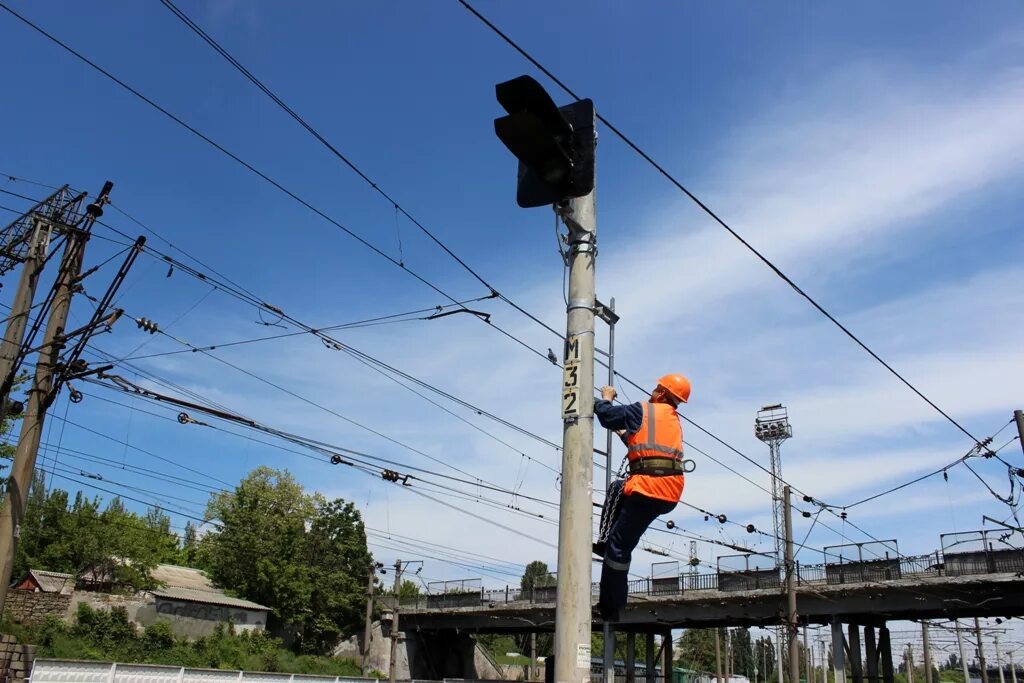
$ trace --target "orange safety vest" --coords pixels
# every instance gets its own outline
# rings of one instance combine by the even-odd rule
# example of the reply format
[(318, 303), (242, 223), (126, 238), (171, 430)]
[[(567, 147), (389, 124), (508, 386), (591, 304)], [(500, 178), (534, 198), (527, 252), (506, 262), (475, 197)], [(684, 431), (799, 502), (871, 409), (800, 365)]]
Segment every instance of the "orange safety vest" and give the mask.
[[(645, 458), (672, 459), (681, 463), (683, 458), (682, 441), (682, 429), (676, 409), (668, 403), (643, 403), (643, 420), (639, 429), (625, 438), (628, 449), (628, 460), (632, 464)], [(676, 503), (680, 500), (684, 485), (684, 475), (652, 475), (638, 473), (628, 476), (624, 489), (624, 495), (636, 493), (652, 498)]]

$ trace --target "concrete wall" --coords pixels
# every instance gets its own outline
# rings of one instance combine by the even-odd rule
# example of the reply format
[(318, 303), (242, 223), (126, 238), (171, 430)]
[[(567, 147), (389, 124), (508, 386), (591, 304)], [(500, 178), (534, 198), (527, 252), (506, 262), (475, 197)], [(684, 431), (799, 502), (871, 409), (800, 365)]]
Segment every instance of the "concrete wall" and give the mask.
[(266, 625), (267, 611), (243, 609), (209, 604), (175, 600), (157, 597), (152, 609), (141, 611), (138, 620), (140, 624), (145, 625), (161, 620), (169, 621), (173, 630), (177, 635), (196, 638), (211, 634), (219, 623), (232, 623), (237, 631), (263, 630)]
[[(439, 680), (443, 678), (486, 679), (491, 680), (516, 680), (519, 668), (514, 672), (505, 671), (505, 667), (497, 666), (469, 634), (445, 631), (438, 633), (407, 632), (404, 639), (399, 642), (396, 677), (402, 679)], [(367, 668), (386, 673), (390, 670), (390, 639), (383, 636), (379, 623), (373, 623)], [(332, 654), (339, 657), (348, 657), (360, 662), (363, 633), (337, 644)]]
[(63, 619), (67, 618), (72, 595), (56, 593), (48, 593), (20, 590), (10, 590), (8, 594), (6, 604), (6, 613), (14, 621), (25, 623), (38, 623), (42, 621), (48, 616), (53, 616)]

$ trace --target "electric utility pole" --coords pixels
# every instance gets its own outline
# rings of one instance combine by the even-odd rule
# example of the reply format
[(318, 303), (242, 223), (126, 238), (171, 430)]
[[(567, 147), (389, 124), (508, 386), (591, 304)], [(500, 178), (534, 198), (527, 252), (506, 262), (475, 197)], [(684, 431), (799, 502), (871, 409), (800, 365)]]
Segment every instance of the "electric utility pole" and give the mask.
[(933, 683), (931, 659), (931, 652), (929, 634), (929, 625), (927, 621), (922, 620), (922, 639), (924, 663), (925, 669), (924, 673), (925, 677), (925, 683)]
[(42, 344), (39, 350), (33, 387), (28, 391), (28, 402), (5, 498), (0, 509), (0, 615), (4, 608), (19, 536), (21, 522), (27, 503), (27, 493), (32, 480), (46, 412), (56, 397), (56, 389), (53, 380), (65, 341), (65, 327), (75, 286), (81, 269), (84, 250), (92, 225), (103, 213), (102, 206), (107, 203), (112, 184), (108, 181), (95, 201), (86, 208), (87, 216), (80, 226), (65, 225), (66, 243), (54, 289), (54, 297)]
[(982, 683), (989, 683), (981, 632), (980, 623), (978, 617), (974, 617), (974, 625), (977, 644), (977, 653)]
[(554, 680), (567, 683), (589, 680), (591, 661), (591, 592), (593, 445), (596, 218), (594, 164), (596, 143), (594, 104), (589, 100), (580, 100), (559, 109), (540, 84), (527, 75), (496, 85), (496, 99), (509, 114), (494, 121), (496, 135), (518, 159), (517, 203), (524, 208), (552, 205), (569, 230), (566, 264), (569, 270), (566, 340), (563, 355), (563, 380), (561, 390), (561, 414), (563, 434), (554, 651)]
[[(86, 193), (74, 193), (66, 184), (0, 231), (0, 276), (20, 265), (22, 269), (0, 351), (0, 403), (5, 414), (17, 414), (16, 406), (8, 402), (20, 362), (25, 354), (25, 345), (33, 342), (25, 339), (25, 332), (40, 276), (46, 262), (52, 234), (66, 224), (76, 224), (81, 217), (81, 206)], [(38, 327), (33, 326), (33, 336)]]
[(783, 500), (785, 527), (785, 567), (787, 602), (787, 627), (790, 683), (799, 683), (799, 663), (797, 614), (793, 530), (790, 500), (791, 496), (790, 486), (786, 484), (783, 489)]
[(396, 559), (394, 567), (395, 576), (394, 579), (394, 603), (393, 620), (391, 630), (391, 637), (389, 667), (389, 679), (390, 683), (396, 683), (397, 669), (398, 643), (400, 634), (399, 629), (400, 595), (402, 567), (402, 563), (400, 559)]
[(367, 672), (367, 668), (370, 654), (370, 650), (372, 639), (372, 618), (374, 603), (374, 592), (376, 573), (377, 569), (383, 568), (383, 564), (376, 562), (371, 562), (368, 580), (367, 591), (367, 600), (361, 665), (364, 676)]
[(33, 303), (38, 282), (49, 246), (51, 227), (39, 218), (34, 216), (31, 233), (28, 237), (29, 245), (23, 265), (0, 351), (0, 382), (4, 386), (0, 391), (0, 406), (5, 406), (16, 370), (16, 364), (23, 343), (30, 310)]
[(961, 666), (964, 679), (964, 683), (970, 683), (970, 678), (961, 631), (959, 620), (955, 620), (954, 623), (955, 630), (959, 652)]

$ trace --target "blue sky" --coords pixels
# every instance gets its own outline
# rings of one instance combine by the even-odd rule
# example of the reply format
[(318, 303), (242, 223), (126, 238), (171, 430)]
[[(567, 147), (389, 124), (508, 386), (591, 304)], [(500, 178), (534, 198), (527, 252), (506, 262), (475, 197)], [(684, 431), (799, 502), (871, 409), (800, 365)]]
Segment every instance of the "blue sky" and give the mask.
[[(856, 7), (820, 4), (487, 2), (478, 7), (631, 136), (926, 393), (979, 437), (998, 431), (1022, 403), (1020, 191), (1024, 170), (1024, 12), (1018, 3), (860, 3)], [(645, 385), (668, 370), (687, 373), (695, 385), (687, 413), (745, 453), (768, 462), (750, 427), (758, 406), (779, 401), (789, 405), (796, 437), (784, 447), (784, 476), (802, 489), (838, 506), (943, 465), (969, 450), (971, 443), (827, 322), (608, 132), (600, 130), (598, 297), (617, 297), (619, 369)], [(539, 74), (454, 2), (181, 2), (179, 6), (496, 287), (553, 326), (562, 328), (561, 271), (548, 210), (519, 210), (514, 203), (515, 163), (493, 135), (494, 83), (524, 73)], [(306, 323), (322, 326), (445, 303), (442, 298), (5, 14), (0, 13), (3, 88), (1, 172), (95, 191), (109, 177), (115, 203), (178, 246)], [(10, 2), (11, 6), (458, 298), (478, 297), (487, 291), (155, 2)], [(452, 405), (450, 409), (511, 444), (509, 449), (319, 342), (302, 336), (215, 352), (217, 356), (481, 478), (545, 500), (558, 500), (553, 473), (515, 453), (558, 467), (554, 451)], [(556, 556), (552, 547), (520, 537), (372, 478), (195, 426), (185, 427), (90, 397), (67, 410), (68, 419), (231, 483), (259, 463), (289, 468), (309, 487), (357, 502), (370, 527), (522, 563)], [(347, 331), (339, 339), (557, 442), (558, 370), (475, 320), (456, 317)], [(440, 466), (208, 358), (189, 354), (139, 360), (139, 366), (274, 426), (432, 469)], [(133, 315), (155, 319), (171, 334), (198, 346), (287, 331), (261, 325), (253, 309), (144, 257), (130, 275), (121, 304)], [(850, 520), (878, 538), (899, 538), (904, 553), (932, 551), (940, 533), (980, 528), (982, 514), (1005, 518), (1009, 512), (962, 468), (850, 512)], [(692, 503), (768, 530), (771, 510), (765, 493), (691, 451), (698, 464), (684, 495)], [(63, 447), (197, 479), (136, 450), (54, 420), (50, 438)], [(182, 346), (124, 322), (94, 345), (114, 354), (171, 352)], [(63, 455), (60, 466), (101, 474), (107, 479), (202, 503), (205, 494)], [(558, 340), (502, 303), (476, 304), (529, 345), (544, 351)], [(769, 543), (680, 508), (672, 516), (679, 526), (702, 536), (769, 549)], [(454, 500), (460, 507), (554, 543), (555, 526), (477, 501)], [(686, 438), (763, 486), (767, 476), (691, 427)], [(807, 538), (816, 548), (865, 537), (827, 514)], [(430, 559), (422, 575), (437, 579), (481, 576), (483, 572)], [(653, 531), (647, 541), (685, 558), (687, 539)], [(393, 542), (374, 548), (383, 561), (425, 554)], [(534, 502), (473, 490), (500, 503), (554, 516)], [(978, 470), (1002, 493), (1007, 479), (993, 462), (978, 462)], [(121, 247), (95, 238), (88, 259), (96, 264)], [(0, 188), (37, 196), (44, 190), (27, 182), (0, 180)], [(633, 570), (641, 576), (661, 557), (638, 551)], [(133, 235), (139, 230), (117, 211), (107, 211), (110, 223)], [(479, 558), (488, 565), (487, 585), (517, 581)], [(700, 559), (713, 565), (719, 547), (701, 542)], [(130, 404), (130, 398), (92, 387), (88, 393)], [(3, 205), (21, 209), (27, 204), (5, 194)], [(1018, 443), (1002, 453), (1020, 463)], [(134, 407), (174, 416), (137, 400)]]

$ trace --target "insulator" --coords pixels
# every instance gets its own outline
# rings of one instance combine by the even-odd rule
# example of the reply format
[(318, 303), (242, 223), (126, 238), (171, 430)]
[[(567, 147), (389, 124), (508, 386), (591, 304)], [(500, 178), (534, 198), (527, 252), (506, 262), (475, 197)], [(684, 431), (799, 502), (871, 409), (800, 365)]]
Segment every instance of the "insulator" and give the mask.
[(805, 518), (809, 518), (812, 516), (810, 512), (808, 511), (804, 511), (803, 510), (802, 515)]
[(720, 514), (716, 517), (717, 521), (721, 524), (725, 524), (727, 522), (727, 518), (725, 514)]
[(399, 480), (399, 473), (395, 471), (387, 469), (383, 469), (381, 475), (385, 481), (396, 482)]
[(191, 420), (190, 416), (184, 412), (178, 414), (177, 419), (179, 423), (184, 424), (188, 424)]
[(72, 389), (69, 395), (69, 400), (73, 403), (80, 403), (84, 400), (84, 396), (81, 391), (76, 390)]
[(804, 495), (803, 497), (803, 501), (807, 503), (812, 503), (815, 501), (812, 497), (808, 495)]
[(747, 523), (746, 528), (747, 533), (753, 533), (757, 530), (753, 524), (748, 524)]
[(331, 456), (330, 460), (331, 464), (337, 465), (342, 463), (342, 459), (339, 455), (335, 454)]
[(840, 513), (840, 517), (842, 520), (846, 520), (847, 518), (847, 512), (845, 511), (841, 511)]
[(668, 520), (666, 523), (666, 528), (671, 529), (675, 528), (675, 524), (673, 520)]

